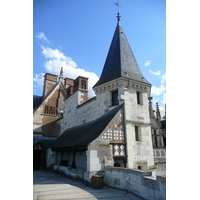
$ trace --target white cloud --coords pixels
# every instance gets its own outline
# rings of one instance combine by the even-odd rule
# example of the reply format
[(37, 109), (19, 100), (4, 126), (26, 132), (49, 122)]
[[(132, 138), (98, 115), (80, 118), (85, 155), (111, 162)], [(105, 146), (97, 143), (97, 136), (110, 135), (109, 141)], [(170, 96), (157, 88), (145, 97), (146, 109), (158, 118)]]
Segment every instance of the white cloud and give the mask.
[(160, 77), (162, 78), (161, 82), (162, 84), (166, 84), (166, 73)]
[(162, 94), (166, 91), (166, 89), (161, 83), (160, 87), (153, 86), (151, 89), (151, 94), (158, 96)]
[(166, 104), (166, 91), (163, 95), (163, 97), (161, 101), (163, 104)]
[(151, 61), (149, 60), (145, 62), (144, 66), (146, 67), (150, 65), (151, 63)]
[(157, 72), (155, 72), (150, 69), (147, 71), (153, 75), (159, 76), (161, 72), (162, 71), (157, 70)]
[(165, 93), (166, 91), (166, 73), (160, 77), (162, 78), (161, 82), (161, 85), (159, 87), (153, 86), (152, 85), (151, 91), (152, 96), (153, 95), (160, 96), (160, 95)]
[(48, 47), (41, 46), (42, 50), (42, 54), (44, 55), (46, 59), (52, 59), (61, 60), (65, 60), (69, 58), (70, 57), (67, 57), (61, 52), (57, 49), (54, 49), (54, 50)]
[[(152, 102), (156, 104), (156, 101), (157, 103), (160, 99), (160, 101), (163, 105), (163, 107), (166, 103), (166, 72), (165, 74), (161, 76), (161, 82), (159, 87), (153, 86), (152, 86), (151, 90), (151, 94), (153, 97), (153, 98)], [(164, 108), (159, 105), (160, 109), (164, 110)]]
[(37, 36), (36, 34), (36, 38), (40, 39), (48, 43), (50, 43), (43, 32), (39, 33)]
[[(66, 77), (70, 78), (75, 79), (79, 76), (83, 76), (89, 78), (88, 81), (88, 96), (95, 96), (95, 94), (92, 88), (99, 78), (98, 77), (94, 72), (85, 71), (84, 69), (78, 68), (76, 62), (74, 62), (72, 58), (64, 55), (60, 50), (56, 49), (52, 49), (48, 47), (41, 46), (42, 50), (42, 54), (46, 59), (45, 63), (44, 65), (47, 72), (50, 73), (58, 75), (60, 74), (61, 67), (63, 67), (63, 74), (64, 78)], [(34, 78), (36, 83), (41, 84), (41, 80), (39, 79), (42, 79), (42, 83), (43, 83), (43, 79), (38, 75), (36, 74)]]
[(34, 78), (33, 76), (33, 81), (39, 86), (40, 90), (43, 90), (43, 85), (44, 77), (42, 77), (46, 74), (42, 73), (40, 74), (35, 74)]
[(159, 98), (153, 98), (152, 101), (155, 105), (156, 103), (157, 102), (159, 101)]

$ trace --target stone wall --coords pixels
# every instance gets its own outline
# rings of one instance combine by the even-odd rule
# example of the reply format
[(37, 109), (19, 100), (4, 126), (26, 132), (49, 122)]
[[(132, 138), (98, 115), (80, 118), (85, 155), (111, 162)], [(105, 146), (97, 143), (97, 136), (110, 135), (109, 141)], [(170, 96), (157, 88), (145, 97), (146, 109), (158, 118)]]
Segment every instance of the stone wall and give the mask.
[[(58, 114), (59, 111), (63, 109), (64, 105), (64, 101), (65, 95), (64, 91), (61, 86), (63, 84), (59, 83), (54, 89), (50, 95), (46, 97), (42, 103), (36, 110), (33, 114), (33, 132), (35, 132), (43, 134), (43, 136), (56, 136), (60, 135), (61, 130), (60, 125), (61, 127), (61, 122), (56, 120), (60, 119), (60, 117)], [(46, 106), (50, 107), (54, 109), (54, 112), (50, 114), (45, 109)]]
[(98, 138), (94, 141), (89, 145), (88, 144), (88, 149), (86, 153), (87, 155), (87, 172), (92, 172), (103, 171), (105, 167), (105, 166), (109, 165), (112, 166), (114, 165), (113, 156), (112, 145), (109, 144), (109, 140), (106, 140)]
[(123, 168), (109, 167), (105, 167), (105, 172), (104, 183), (109, 186), (127, 191), (137, 195), (145, 199), (156, 200), (162, 200), (166, 199), (166, 177), (161, 176), (151, 177), (152, 173), (139, 170)]
[[(96, 119), (112, 109), (116, 107), (112, 106), (112, 92), (118, 90), (118, 96), (119, 104), (125, 103), (125, 136), (127, 144), (127, 168), (137, 168), (139, 167), (143, 170), (149, 169), (154, 167), (153, 149), (152, 145), (151, 130), (148, 103), (148, 88), (149, 86), (134, 82), (130, 80), (126, 80), (122, 78), (120, 78), (94, 89), (97, 96), (92, 100), (88, 102), (84, 103), (84, 105), (78, 105), (79, 94), (78, 91), (73, 94), (67, 99), (65, 101), (65, 108), (63, 116), (62, 128), (61, 132), (71, 127), (79, 125)], [(140, 140), (136, 142), (135, 131), (137, 125), (139, 132), (139, 136)], [(140, 94), (140, 105), (137, 101), (137, 92), (141, 93)]]
[(53, 167), (53, 171), (54, 170), (65, 175), (69, 178), (73, 179), (74, 180), (83, 180), (84, 178), (84, 174), (83, 170), (79, 169), (75, 168), (77, 169), (71, 169), (70, 167), (64, 166), (54, 165)]
[(64, 132), (64, 130), (68, 129), (68, 128), (82, 124), (96, 119), (98, 117), (99, 113), (97, 112), (97, 108), (96, 99), (93, 100), (77, 108), (78, 104), (78, 99), (80, 98), (81, 92), (80, 94), (78, 90), (77, 92), (73, 93), (69, 98), (65, 100), (65, 104), (64, 109), (62, 127), (61, 132)]
[[(126, 129), (127, 151), (128, 158), (127, 159), (127, 168), (133, 168), (137, 169), (139, 166), (143, 170), (149, 169), (154, 167), (153, 148), (152, 146), (151, 129), (148, 104), (148, 94), (146, 86), (134, 83), (129, 82), (129, 87), (125, 87), (125, 82), (121, 82), (119, 89), (118, 88), (119, 94), (119, 102), (125, 102), (125, 109)], [(141, 93), (140, 94), (140, 103), (137, 102), (137, 92)], [(136, 140), (136, 126), (138, 129), (138, 140)]]
[(52, 169), (61, 173), (74, 180), (80, 180), (82, 181), (89, 186), (91, 186), (91, 182), (92, 176), (96, 174), (104, 176), (104, 184), (112, 187), (130, 192), (145, 199), (152, 200), (165, 200), (166, 198), (166, 177), (161, 176), (151, 177), (152, 173), (139, 170), (123, 168), (111, 167), (105, 167), (105, 171), (91, 172), (87, 172), (77, 168), (76, 169), (72, 169), (69, 167), (64, 166), (54, 165)]

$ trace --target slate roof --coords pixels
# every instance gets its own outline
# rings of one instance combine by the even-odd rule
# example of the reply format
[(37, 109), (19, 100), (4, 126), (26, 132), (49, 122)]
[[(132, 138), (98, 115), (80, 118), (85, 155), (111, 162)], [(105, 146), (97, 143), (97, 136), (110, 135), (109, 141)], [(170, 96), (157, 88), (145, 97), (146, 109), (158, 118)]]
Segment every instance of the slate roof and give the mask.
[(36, 109), (42, 102), (42, 96), (33, 95), (33, 109)]
[(124, 77), (139, 81), (145, 83), (150, 84), (143, 76), (141, 72), (134, 56), (127, 39), (123, 29), (120, 23), (120, 21), (118, 21), (113, 37), (107, 57), (104, 66), (101, 76), (97, 83), (93, 86), (93, 88), (105, 83), (113, 80), (120, 77)]
[(162, 129), (166, 129), (166, 120), (162, 120), (161, 123)]
[(43, 148), (45, 149), (50, 148), (53, 143), (57, 138), (55, 137), (49, 137), (37, 136), (33, 136), (33, 149), (36, 145), (36, 144), (40, 143), (42, 147)]
[(65, 130), (59, 138), (55, 141), (51, 147), (53, 151), (58, 150), (56, 149), (82, 150), (87, 150), (87, 145), (91, 143), (93, 141), (99, 136), (114, 117), (117, 113), (124, 105), (123, 103), (115, 108), (93, 121), (76, 126)]

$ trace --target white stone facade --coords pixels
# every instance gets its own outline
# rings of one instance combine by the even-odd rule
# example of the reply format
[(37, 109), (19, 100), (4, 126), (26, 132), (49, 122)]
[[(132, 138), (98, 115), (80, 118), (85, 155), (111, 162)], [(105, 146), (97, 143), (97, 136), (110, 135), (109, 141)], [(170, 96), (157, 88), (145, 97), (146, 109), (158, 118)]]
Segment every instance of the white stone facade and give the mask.
[[(71, 95), (65, 102), (62, 125), (61, 132), (68, 128), (91, 121), (96, 119), (115, 107), (111, 105), (112, 91), (118, 90), (118, 96), (119, 104), (125, 103), (125, 127), (127, 146), (127, 168), (136, 168), (140, 167), (140, 169), (146, 170), (154, 167), (153, 149), (152, 145), (151, 130), (148, 102), (148, 98), (150, 90), (150, 86), (146, 84), (123, 78), (119, 78), (99, 86), (94, 89), (96, 97), (90, 101), (78, 107), (78, 101), (80, 94), (80, 90)], [(94, 171), (100, 170), (100, 160), (94, 160), (99, 158), (95, 156), (95, 159), (92, 159), (92, 165), (88, 166), (91, 160), (87, 160), (87, 168), (91, 171), (96, 170)], [(95, 154), (96, 150), (90, 150), (88, 147), (87, 156), (93, 158), (91, 155)], [(135, 130), (136, 125), (138, 128), (138, 135), (139, 141), (136, 141)], [(137, 103), (137, 92), (141, 93), (140, 94), (140, 104)]]

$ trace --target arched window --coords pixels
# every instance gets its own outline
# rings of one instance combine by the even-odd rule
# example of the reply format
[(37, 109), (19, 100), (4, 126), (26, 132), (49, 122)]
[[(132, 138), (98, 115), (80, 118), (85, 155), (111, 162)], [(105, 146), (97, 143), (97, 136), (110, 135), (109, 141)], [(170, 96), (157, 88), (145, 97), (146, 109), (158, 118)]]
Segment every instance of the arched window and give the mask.
[(86, 89), (86, 82), (87, 81), (83, 80), (81, 82), (81, 89), (87, 90)]
[(48, 107), (46, 104), (44, 113), (48, 114), (49, 105)]

